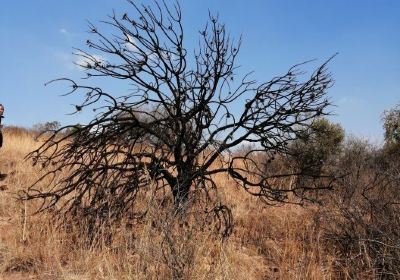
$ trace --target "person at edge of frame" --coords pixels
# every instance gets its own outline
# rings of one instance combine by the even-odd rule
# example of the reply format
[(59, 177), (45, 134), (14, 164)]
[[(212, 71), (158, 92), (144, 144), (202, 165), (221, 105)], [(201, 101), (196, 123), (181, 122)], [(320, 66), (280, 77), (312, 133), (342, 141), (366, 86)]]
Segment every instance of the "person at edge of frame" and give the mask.
[[(4, 119), (3, 113), (4, 115), (4, 107), (1, 103), (0, 105), (0, 148), (2, 147), (3, 143), (2, 127), (1, 123), (3, 117)], [(7, 176), (7, 174), (2, 174), (0, 171), (0, 181), (3, 181)], [(4, 186), (0, 186), (0, 190), (4, 190)]]
[(1, 121), (2, 123), (2, 118), (4, 118), (3, 113), (4, 115), (4, 107), (0, 102), (0, 149), (2, 146), (3, 142), (2, 127)]

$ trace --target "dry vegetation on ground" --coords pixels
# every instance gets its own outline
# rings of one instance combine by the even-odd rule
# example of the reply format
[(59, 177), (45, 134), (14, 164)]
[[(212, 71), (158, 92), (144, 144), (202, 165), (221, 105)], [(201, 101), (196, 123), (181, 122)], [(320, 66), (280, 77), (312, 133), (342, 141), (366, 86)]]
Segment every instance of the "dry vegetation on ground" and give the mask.
[[(18, 129), (5, 131), (5, 145), (0, 151), (0, 171), (9, 175), (5, 181), (1, 182), (0, 201), (0, 279), (192, 279), (373, 279), (378, 278), (393, 279), (399, 276), (393, 266), (397, 264), (398, 254), (397, 240), (392, 240), (398, 233), (398, 218), (394, 209), (384, 208), (389, 214), (378, 217), (380, 224), (372, 220), (376, 209), (369, 208), (371, 218), (363, 210), (365, 205), (352, 200), (357, 194), (357, 182), (366, 182), (367, 178), (348, 177), (345, 185), (352, 186), (356, 190), (347, 196), (335, 195), (336, 199), (346, 197), (347, 201), (337, 207), (333, 204), (323, 206), (311, 205), (304, 207), (289, 205), (278, 207), (266, 206), (255, 198), (247, 195), (222, 176), (217, 180), (224, 200), (231, 206), (235, 221), (234, 233), (227, 239), (221, 239), (209, 225), (209, 221), (200, 215), (192, 214), (196, 222), (183, 223), (179, 218), (171, 217), (170, 211), (153, 200), (151, 195), (141, 197), (141, 203), (148, 206), (147, 215), (135, 224), (127, 222), (109, 229), (115, 234), (111, 243), (104, 238), (101, 245), (89, 247), (84, 242), (79, 228), (71, 227), (56, 229), (48, 215), (31, 215), (35, 209), (34, 203), (23, 203), (15, 199), (18, 190), (26, 188), (38, 177), (39, 170), (23, 160), (25, 155), (37, 146), (32, 134)], [(373, 247), (367, 240), (373, 238), (375, 242)], [(359, 147), (359, 158), (364, 150)], [(391, 216), (387, 223), (382, 218)], [(373, 176), (371, 172), (360, 177)], [(352, 147), (353, 154), (357, 147)], [(362, 171), (365, 167), (357, 166)], [(385, 235), (378, 230), (384, 230)], [(382, 274), (385, 269), (388, 273)]]

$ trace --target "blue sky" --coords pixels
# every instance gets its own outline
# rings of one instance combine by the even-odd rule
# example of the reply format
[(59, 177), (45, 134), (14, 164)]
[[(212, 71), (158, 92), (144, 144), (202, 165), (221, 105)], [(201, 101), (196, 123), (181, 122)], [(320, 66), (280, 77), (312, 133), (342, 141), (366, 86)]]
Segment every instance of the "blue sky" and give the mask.
[[(187, 41), (197, 42), (198, 31), (206, 23), (208, 12), (217, 13), (234, 37), (244, 36), (238, 63), (242, 66), (240, 72), (256, 71), (253, 77), (259, 81), (266, 81), (288, 69), (291, 65), (311, 59), (318, 59), (321, 63), (335, 53), (340, 53), (329, 66), (335, 80), (335, 84), (328, 94), (335, 104), (333, 120), (341, 123), (348, 133), (377, 140), (382, 139), (381, 115), (384, 110), (400, 102), (400, 1), (346, 0), (325, 1), (317, 0), (256, 0), (252, 1), (226, 0), (204, 0), (200, 1), (181, 1)], [(44, 87), (44, 83), (54, 78), (65, 77), (79, 78), (84, 75), (74, 64), (73, 47), (82, 47), (88, 36), (87, 20), (96, 23), (104, 18), (114, 10), (122, 14), (128, 7), (125, 0), (71, 0), (57, 1), (51, 0), (19, 1), (3, 0), (0, 11), (0, 102), (6, 106), (5, 124), (29, 127), (36, 123), (57, 120), (64, 124), (88, 121), (89, 115), (83, 113), (72, 116), (66, 114), (73, 111), (73, 105), (80, 99), (74, 96), (60, 97), (67, 89), (61, 85)], [(115, 87), (116, 91), (124, 89)]]

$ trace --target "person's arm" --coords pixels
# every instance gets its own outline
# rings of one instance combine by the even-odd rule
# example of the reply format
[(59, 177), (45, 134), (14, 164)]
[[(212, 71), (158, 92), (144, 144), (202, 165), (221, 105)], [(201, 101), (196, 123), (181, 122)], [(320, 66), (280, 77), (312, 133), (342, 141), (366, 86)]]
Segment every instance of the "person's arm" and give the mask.
[(4, 107), (1, 103), (0, 106), (0, 129), (1, 127), (2, 118), (4, 118)]

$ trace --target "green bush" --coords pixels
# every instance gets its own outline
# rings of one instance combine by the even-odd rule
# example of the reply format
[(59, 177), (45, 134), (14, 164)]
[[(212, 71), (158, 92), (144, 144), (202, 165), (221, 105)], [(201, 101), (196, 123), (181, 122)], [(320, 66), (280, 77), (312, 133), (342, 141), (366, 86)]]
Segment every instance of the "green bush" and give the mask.
[(296, 165), (300, 172), (313, 176), (320, 175), (324, 164), (330, 160), (332, 156), (336, 155), (340, 152), (345, 133), (343, 129), (339, 124), (335, 124), (324, 118), (317, 118), (308, 129), (301, 132), (290, 148), (290, 152)]

